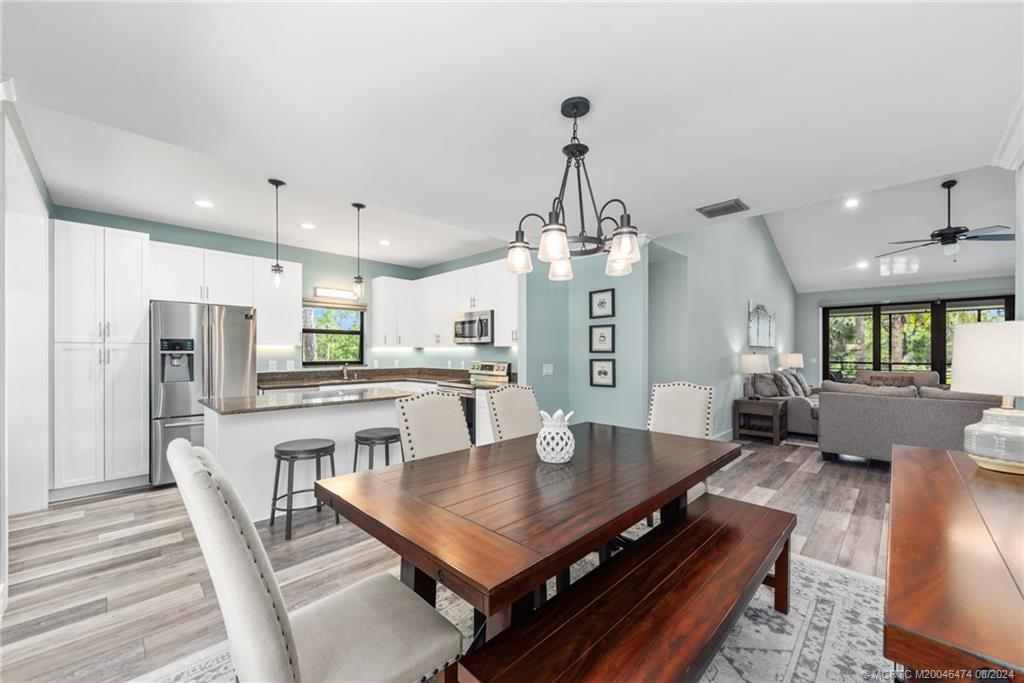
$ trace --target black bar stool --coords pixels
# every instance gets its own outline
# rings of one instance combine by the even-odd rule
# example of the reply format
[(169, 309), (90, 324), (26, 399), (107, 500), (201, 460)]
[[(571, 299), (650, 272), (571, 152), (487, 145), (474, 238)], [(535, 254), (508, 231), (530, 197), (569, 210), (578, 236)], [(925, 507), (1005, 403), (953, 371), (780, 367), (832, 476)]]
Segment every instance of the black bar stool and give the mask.
[(385, 465), (389, 465), (389, 453), (390, 445), (398, 442), (401, 452), (402, 462), (405, 462), (404, 452), (401, 448), (401, 438), (398, 428), (381, 427), (383, 428), (370, 428), (355, 432), (355, 444), (354, 449), (353, 472), (357, 471), (358, 455), (358, 449), (361, 444), (369, 448), (369, 468), (373, 469), (374, 447), (378, 445), (383, 445), (385, 449)]
[[(321, 458), (329, 459), (332, 477), (336, 474), (334, 457), (335, 442), (329, 439), (314, 438), (288, 441), (276, 445), (274, 451), (276, 466), (271, 515), (269, 525), (273, 527), (276, 511), (286, 512), (286, 525), (285, 540), (291, 539), (292, 513), (296, 510), (306, 510), (316, 508), (318, 512), (322, 510), (322, 504), (319, 500), (313, 505), (300, 508), (293, 508), (293, 495), (298, 493), (313, 492), (314, 488), (294, 490), (294, 465), (296, 461), (316, 459), (316, 480), (322, 479)], [(288, 477), (286, 494), (278, 494), (282, 461), (288, 466)], [(286, 504), (283, 508), (278, 506), (278, 501), (286, 497)], [(335, 512), (336, 524), (340, 523), (340, 516)]]

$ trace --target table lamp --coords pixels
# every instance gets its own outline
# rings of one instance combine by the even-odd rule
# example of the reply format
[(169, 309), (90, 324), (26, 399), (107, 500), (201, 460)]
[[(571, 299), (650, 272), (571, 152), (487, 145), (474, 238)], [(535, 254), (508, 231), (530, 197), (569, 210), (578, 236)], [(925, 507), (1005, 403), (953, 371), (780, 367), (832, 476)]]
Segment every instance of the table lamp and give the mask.
[(964, 432), (964, 450), (980, 467), (1001, 472), (1024, 474), (1024, 411), (1014, 409), (1014, 397), (1024, 395), (1024, 321), (1007, 321), (961, 324), (954, 327), (952, 390), (963, 392), (997, 394), (1003, 397), (1001, 407), (984, 410), (982, 421), (966, 426)]
[(740, 361), (740, 373), (751, 375), (751, 388), (752, 398), (756, 400), (761, 399), (755, 388), (752, 375), (759, 373), (770, 373), (769, 358), (767, 354), (741, 354)]
[(802, 369), (804, 365), (803, 357), (802, 353), (779, 353), (779, 367), (784, 369), (789, 368), (798, 368)]

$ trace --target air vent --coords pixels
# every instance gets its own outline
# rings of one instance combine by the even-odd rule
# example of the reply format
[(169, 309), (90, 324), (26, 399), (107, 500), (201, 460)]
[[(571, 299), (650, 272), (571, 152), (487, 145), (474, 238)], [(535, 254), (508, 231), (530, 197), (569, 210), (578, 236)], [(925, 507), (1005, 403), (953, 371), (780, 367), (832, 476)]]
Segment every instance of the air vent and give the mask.
[(748, 210), (751, 208), (738, 198), (732, 199), (700, 207), (695, 209), (706, 218), (711, 219), (731, 214)]

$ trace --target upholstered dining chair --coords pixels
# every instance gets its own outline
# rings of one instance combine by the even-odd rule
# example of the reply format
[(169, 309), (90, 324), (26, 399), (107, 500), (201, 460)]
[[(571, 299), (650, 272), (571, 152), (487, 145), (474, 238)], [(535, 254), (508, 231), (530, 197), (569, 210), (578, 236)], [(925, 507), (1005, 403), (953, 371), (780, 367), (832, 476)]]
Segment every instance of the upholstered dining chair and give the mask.
[(501, 441), (538, 433), (542, 426), (538, 404), (532, 387), (513, 384), (509, 384), (500, 388), (486, 392), (493, 435), (496, 441)]
[(456, 661), (461, 652), (461, 635), (457, 629), (398, 579), (382, 572), (289, 613), (261, 540), (238, 495), (210, 451), (178, 438), (168, 446), (168, 459), (206, 561), (226, 628), (232, 660), (238, 681), (413, 681), (442, 672)]
[(403, 451), (409, 459), (419, 459), (454, 451), (467, 449), (472, 446), (461, 398), (453, 394), (437, 392), (426, 392), (396, 400)]
[[(647, 425), (648, 430), (684, 436), (710, 438), (713, 415), (713, 387), (698, 385), (686, 382), (673, 382), (652, 385)], [(687, 502), (691, 502), (707, 492), (707, 480), (687, 490)], [(653, 525), (653, 516), (648, 516), (648, 525)]]

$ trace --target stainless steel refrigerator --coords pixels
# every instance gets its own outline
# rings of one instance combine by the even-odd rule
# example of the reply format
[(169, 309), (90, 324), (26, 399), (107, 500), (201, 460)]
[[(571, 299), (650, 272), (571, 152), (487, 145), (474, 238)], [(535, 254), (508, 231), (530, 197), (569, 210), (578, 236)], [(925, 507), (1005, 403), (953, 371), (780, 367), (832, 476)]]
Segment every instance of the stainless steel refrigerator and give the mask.
[(151, 332), (150, 340), (151, 403), (150, 407), (151, 423), (150, 481), (153, 486), (174, 483), (174, 478), (166, 459), (167, 445), (181, 436), (196, 445), (203, 445), (203, 411), (197, 400), (204, 397), (216, 397), (256, 395), (256, 310), (251, 307), (227, 306), (160, 301), (152, 301), (150, 310)]

